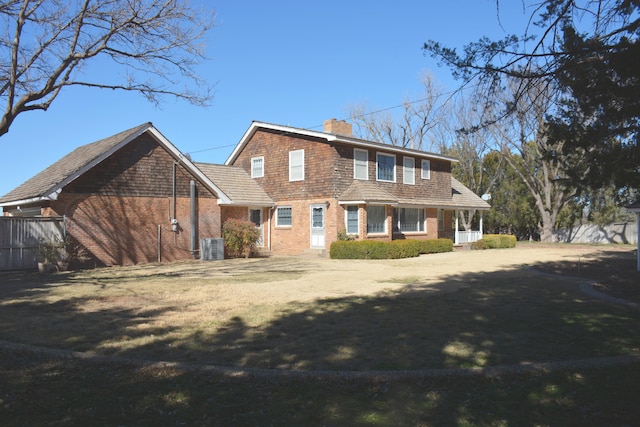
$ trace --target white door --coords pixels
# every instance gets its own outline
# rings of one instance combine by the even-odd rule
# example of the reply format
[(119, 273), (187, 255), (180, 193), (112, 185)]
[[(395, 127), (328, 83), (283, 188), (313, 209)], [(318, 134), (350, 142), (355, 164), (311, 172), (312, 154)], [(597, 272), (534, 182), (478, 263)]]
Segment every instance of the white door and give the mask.
[(260, 235), (258, 242), (255, 244), (259, 247), (264, 247), (263, 219), (262, 214), (262, 209), (249, 209), (249, 220), (253, 223), (258, 227)]
[(311, 238), (311, 248), (325, 248), (325, 205), (324, 204), (320, 205), (311, 205), (310, 214), (310, 220), (311, 228), (310, 232)]

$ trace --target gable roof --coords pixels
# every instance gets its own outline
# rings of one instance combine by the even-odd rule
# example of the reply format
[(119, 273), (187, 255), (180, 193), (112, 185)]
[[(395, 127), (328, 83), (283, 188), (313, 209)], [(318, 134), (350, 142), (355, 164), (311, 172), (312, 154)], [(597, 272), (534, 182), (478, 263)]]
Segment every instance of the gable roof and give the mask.
[(195, 163), (195, 165), (224, 192), (232, 200), (231, 204), (246, 206), (275, 206), (274, 202), (267, 194), (249, 175), (245, 170), (239, 167), (204, 163)]
[(253, 121), (224, 164), (231, 166), (255, 133), (260, 129), (264, 129), (322, 139), (328, 142), (338, 142), (351, 145), (355, 147), (374, 149), (432, 159), (438, 159), (453, 162), (458, 162), (457, 158), (438, 154), (386, 144), (332, 133), (322, 132), (288, 126), (279, 125), (256, 121)]
[(89, 144), (79, 147), (28, 180), (16, 188), (0, 198), (0, 206), (13, 206), (49, 200), (56, 200), (64, 187), (105, 159), (144, 133), (148, 133), (175, 158), (179, 161), (211, 191), (218, 197), (220, 203), (229, 203), (230, 201), (227, 195), (223, 192), (169, 141), (149, 122)]

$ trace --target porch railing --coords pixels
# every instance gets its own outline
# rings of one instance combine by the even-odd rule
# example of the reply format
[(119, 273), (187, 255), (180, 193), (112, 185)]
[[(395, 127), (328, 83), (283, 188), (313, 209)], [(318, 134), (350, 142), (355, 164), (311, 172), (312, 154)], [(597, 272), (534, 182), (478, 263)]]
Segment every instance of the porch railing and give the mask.
[(482, 233), (479, 231), (475, 231), (457, 231), (456, 236), (457, 238), (455, 242), (457, 244), (463, 244), (476, 242), (482, 238)]

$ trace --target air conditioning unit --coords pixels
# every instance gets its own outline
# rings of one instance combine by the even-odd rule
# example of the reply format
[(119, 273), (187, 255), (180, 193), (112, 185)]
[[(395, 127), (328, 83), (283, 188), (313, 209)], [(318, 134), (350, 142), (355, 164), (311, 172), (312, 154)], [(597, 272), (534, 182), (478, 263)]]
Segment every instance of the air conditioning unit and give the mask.
[(200, 247), (201, 255), (201, 260), (205, 261), (210, 260), (224, 260), (224, 239), (220, 238), (202, 238)]

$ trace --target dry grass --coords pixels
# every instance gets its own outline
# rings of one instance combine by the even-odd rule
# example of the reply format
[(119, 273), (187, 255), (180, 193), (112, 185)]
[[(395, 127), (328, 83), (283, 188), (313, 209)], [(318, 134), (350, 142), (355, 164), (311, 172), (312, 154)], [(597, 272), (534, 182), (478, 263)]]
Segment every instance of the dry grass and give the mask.
[(633, 353), (640, 351), (640, 312), (604, 304), (579, 292), (577, 280), (543, 276), (524, 268), (532, 261), (597, 257), (602, 250), (594, 247), (563, 248), (552, 254), (548, 248), (527, 247), (519, 249), (431, 255), (409, 260), (371, 261), (345, 261), (286, 258), (235, 260), (207, 263), (195, 262), (102, 269), (45, 276), (35, 274), (9, 275), (0, 290), (0, 339), (53, 347), (140, 358), (249, 367), (288, 369), (383, 370), (490, 366)]

